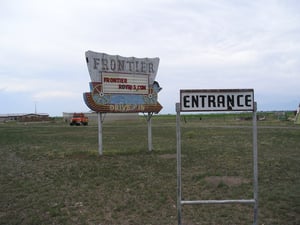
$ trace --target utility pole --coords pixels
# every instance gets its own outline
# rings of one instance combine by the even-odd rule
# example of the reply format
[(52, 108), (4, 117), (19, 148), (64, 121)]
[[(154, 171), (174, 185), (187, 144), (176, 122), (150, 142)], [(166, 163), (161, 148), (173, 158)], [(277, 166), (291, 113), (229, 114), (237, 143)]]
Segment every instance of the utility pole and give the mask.
[(35, 103), (35, 111), (34, 111), (36, 115), (37, 113), (37, 101), (33, 102)]

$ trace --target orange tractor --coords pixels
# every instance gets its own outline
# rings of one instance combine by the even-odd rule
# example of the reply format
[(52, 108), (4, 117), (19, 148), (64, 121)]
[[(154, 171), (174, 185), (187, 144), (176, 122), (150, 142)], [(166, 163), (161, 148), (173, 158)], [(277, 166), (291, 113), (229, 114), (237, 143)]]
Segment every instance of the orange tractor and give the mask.
[(70, 125), (73, 126), (73, 125), (80, 126), (81, 124), (85, 126), (88, 125), (88, 117), (84, 117), (86, 116), (82, 113), (74, 113), (73, 116), (70, 121)]

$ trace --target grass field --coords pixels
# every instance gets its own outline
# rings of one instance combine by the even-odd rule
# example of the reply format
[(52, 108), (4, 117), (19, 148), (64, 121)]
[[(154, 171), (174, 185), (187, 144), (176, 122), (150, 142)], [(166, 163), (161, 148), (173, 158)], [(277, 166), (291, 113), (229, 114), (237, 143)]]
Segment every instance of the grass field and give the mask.
[[(104, 156), (98, 157), (97, 124), (92, 124), (86, 127), (71, 127), (59, 120), (48, 123), (0, 123), (0, 224), (118, 224), (123, 225), (130, 224), (177, 224), (176, 195), (176, 131), (175, 116), (153, 116), (153, 152), (147, 152), (147, 123), (143, 117), (136, 121), (104, 122), (103, 133)], [(188, 199), (242, 199), (252, 198), (252, 120), (238, 120), (239, 115), (193, 115), (191, 116), (182, 116), (182, 170), (183, 198)], [(289, 121), (280, 121), (271, 117), (265, 121), (258, 121), (259, 211), (259, 224), (270, 225), (300, 225), (300, 127)], [(196, 205), (192, 206), (183, 206), (183, 224), (220, 225), (244, 225), (252, 224), (253, 209), (251, 205)]]

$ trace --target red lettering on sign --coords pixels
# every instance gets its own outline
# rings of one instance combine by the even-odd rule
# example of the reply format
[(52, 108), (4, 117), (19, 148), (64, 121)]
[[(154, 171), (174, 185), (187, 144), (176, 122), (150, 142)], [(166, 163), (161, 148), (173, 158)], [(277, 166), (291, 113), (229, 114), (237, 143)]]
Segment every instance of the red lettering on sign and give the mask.
[(114, 78), (104, 77), (104, 82), (107, 83), (127, 83), (127, 78)]

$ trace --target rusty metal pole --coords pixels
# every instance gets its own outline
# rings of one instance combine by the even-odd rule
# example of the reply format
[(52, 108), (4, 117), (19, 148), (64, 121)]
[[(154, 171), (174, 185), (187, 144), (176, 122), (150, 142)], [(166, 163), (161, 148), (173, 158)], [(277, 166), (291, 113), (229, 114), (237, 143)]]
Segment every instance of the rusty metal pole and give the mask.
[(97, 113), (98, 117), (98, 151), (100, 156), (102, 156), (103, 152), (102, 134), (102, 121), (103, 123), (102, 117), (102, 113), (97, 112), (99, 113)]
[(148, 128), (148, 150), (151, 152), (153, 150), (152, 139), (152, 115), (154, 115), (150, 112), (148, 112), (147, 120)]

